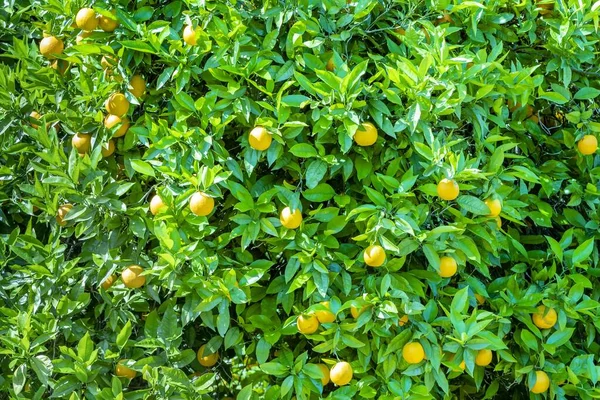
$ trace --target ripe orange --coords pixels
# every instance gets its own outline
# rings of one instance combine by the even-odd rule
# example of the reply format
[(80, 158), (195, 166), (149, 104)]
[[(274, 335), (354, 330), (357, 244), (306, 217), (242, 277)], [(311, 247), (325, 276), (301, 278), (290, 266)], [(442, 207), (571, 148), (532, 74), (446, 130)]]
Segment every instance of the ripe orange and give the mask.
[(354, 141), (360, 146), (371, 146), (376, 142), (378, 135), (376, 127), (370, 122), (362, 123), (356, 131), (354, 137)]
[(207, 216), (213, 211), (214, 207), (214, 199), (203, 192), (198, 191), (193, 194), (190, 198), (189, 203), (190, 208), (193, 213), (198, 216)]
[(385, 250), (381, 246), (377, 245), (370, 245), (364, 250), (363, 254), (363, 258), (366, 265), (373, 267), (378, 267), (382, 265), (385, 261), (386, 257)]
[(98, 24), (98, 21), (94, 10), (90, 8), (83, 8), (79, 10), (76, 16), (76, 20), (75, 20), (77, 27), (85, 31), (92, 31), (96, 29)]
[(135, 377), (137, 373), (134, 370), (129, 368), (124, 365), (121, 364), (122, 362), (127, 360), (120, 360), (116, 366), (115, 371), (115, 375), (119, 377), (124, 377), (130, 379), (136, 378)]
[(407, 324), (409, 320), (409, 319), (408, 315), (403, 315), (399, 320), (399, 326), (403, 326)]
[(82, 41), (90, 36), (91, 36), (92, 32), (90, 32), (82, 31), (76, 38), (76, 43), (77, 45), (81, 44)]
[(42, 39), (40, 43), (40, 53), (48, 59), (54, 59), (55, 55), (62, 54), (64, 50), (64, 45), (62, 41), (54, 36), (49, 36)]
[[(336, 317), (333, 313), (333, 312), (325, 310), (320, 310), (315, 312), (315, 315), (320, 323), (330, 323), (334, 321), (335, 321)], [(330, 309), (329, 302), (325, 301), (320, 303), (322, 305), (328, 309)]]
[(138, 288), (144, 285), (146, 280), (145, 276), (141, 276), (143, 269), (140, 265), (131, 265), (122, 271), (121, 278), (125, 286), (129, 288)]
[[(106, 32), (112, 32), (118, 27), (119, 23), (116, 19), (117, 18), (110, 18), (106, 16), (102, 15), (101, 14), (98, 18), (98, 24), (101, 29)], [(111, 13), (116, 16), (116, 11), (112, 9)]]
[(556, 324), (557, 320), (557, 312), (552, 308), (546, 307), (545, 305), (541, 305), (537, 307), (537, 312), (532, 315), (532, 319), (534, 324), (541, 329), (550, 329)]
[(256, 150), (262, 151), (267, 150), (270, 146), (272, 142), (272, 138), (270, 133), (263, 127), (257, 126), (250, 132), (248, 140), (251, 147)]
[(129, 128), (130, 123), (128, 118), (121, 118), (116, 115), (107, 115), (104, 121), (104, 125), (107, 129), (111, 130), (111, 129), (119, 124), (121, 124), (119, 128), (114, 132), (113, 137), (116, 138), (124, 136), (127, 132)]
[(69, 65), (68, 61), (58, 59), (54, 61), (51, 65), (51, 67), (57, 71), (60, 75), (64, 75), (68, 69)]
[(106, 109), (109, 113), (120, 117), (124, 116), (128, 112), (130, 104), (129, 102), (123, 94), (118, 92), (111, 95), (108, 99), (106, 103)]
[(598, 147), (598, 142), (596, 137), (592, 135), (585, 135), (577, 144), (578, 149), (581, 154), (585, 155), (589, 155), (593, 154), (597, 151)]
[(339, 386), (343, 386), (348, 384), (352, 380), (353, 374), (353, 370), (350, 364), (347, 362), (342, 361), (337, 363), (331, 368), (330, 373), (330, 378), (333, 383)]
[(535, 373), (536, 377), (535, 382), (531, 389), (531, 392), (535, 394), (539, 394), (543, 393), (547, 391), (550, 385), (550, 381), (548, 375), (543, 371), (536, 371)]
[(300, 315), (297, 320), (297, 327), (299, 332), (303, 334), (311, 334), (317, 331), (319, 325), (319, 321), (315, 315), (304, 316), (306, 315)]
[(86, 153), (90, 150), (91, 144), (91, 136), (87, 134), (80, 133), (76, 133), (72, 138), (72, 144), (73, 148), (75, 148), (78, 153), (83, 154), (81, 153)]
[(492, 360), (493, 354), (491, 350), (487, 349), (483, 349), (478, 351), (477, 356), (476, 354), (475, 364), (479, 366), (486, 366), (490, 364)]
[(132, 94), (137, 98), (141, 98), (144, 94), (146, 90), (146, 82), (142, 76), (138, 75), (134, 75), (131, 79), (129, 85), (129, 89)]
[(283, 226), (288, 229), (296, 229), (301, 225), (302, 221), (302, 215), (299, 209), (295, 209), (292, 213), (291, 207), (285, 207), (280, 214), (280, 221)]
[(160, 211), (165, 210), (168, 208), (159, 195), (154, 195), (151, 200), (150, 203), (150, 212), (154, 215), (158, 214)]
[(418, 342), (410, 342), (405, 344), (402, 351), (402, 355), (405, 361), (410, 364), (417, 364), (424, 360), (425, 356), (424, 350), (422, 345)]
[(112, 275), (107, 278), (101, 283), (101, 287), (105, 290), (108, 290), (115, 282), (117, 278), (116, 275)]
[(488, 216), (493, 217), (497, 217), (501, 212), (502, 206), (500, 200), (496, 199), (488, 199), (483, 202), (488, 206), (489, 210), (490, 208), (490, 214), (489, 212)]
[(457, 263), (454, 258), (448, 256), (444, 256), (440, 258), (440, 266), (439, 275), (444, 278), (449, 278), (456, 274), (457, 270)]
[(114, 153), (115, 149), (115, 145), (114, 140), (110, 139), (110, 140), (103, 144), (101, 149), (101, 153), (103, 157), (108, 157)]
[(328, 367), (324, 364), (317, 364), (322, 374), (321, 381), (323, 386), (327, 385), (329, 383), (330, 379), (330, 372)]
[(196, 32), (199, 31), (199, 28), (194, 29), (194, 27), (190, 25), (188, 25), (184, 28), (183, 35), (183, 39), (185, 43), (191, 46), (197, 45), (197, 41)]
[(116, 65), (117, 64), (117, 60), (114, 56), (109, 54), (110, 55), (104, 55), (102, 58), (100, 63), (103, 68), (106, 69), (110, 68)]
[(218, 351), (212, 354), (206, 354), (205, 351), (205, 346), (207, 345), (202, 345), (199, 349), (197, 353), (197, 357), (198, 361), (201, 365), (206, 367), (210, 367), (214, 366), (217, 362), (219, 358), (219, 354)]
[(454, 180), (444, 178), (438, 183), (437, 188), (437, 193), (440, 198), (444, 200), (453, 200), (457, 198), (460, 192), (458, 183)]
[(60, 206), (57, 213), (56, 220), (59, 226), (65, 226), (67, 223), (67, 221), (63, 221), (69, 211), (74, 207), (70, 204), (65, 204), (61, 206)]
[(368, 307), (366, 304), (365, 306), (362, 306), (359, 311), (355, 306), (351, 306), (351, 313), (352, 317), (356, 319), (369, 308)]

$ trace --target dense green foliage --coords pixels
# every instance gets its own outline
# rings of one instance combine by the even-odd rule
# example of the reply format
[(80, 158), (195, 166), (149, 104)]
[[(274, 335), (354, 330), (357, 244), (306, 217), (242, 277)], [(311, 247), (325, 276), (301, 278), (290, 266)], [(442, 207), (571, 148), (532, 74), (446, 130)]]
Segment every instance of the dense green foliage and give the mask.
[[(13, 0), (0, 5), (0, 390), (7, 398), (132, 399), (292, 399), (383, 399), (600, 398), (600, 308), (600, 155), (582, 155), (576, 144), (586, 135), (598, 136), (600, 87), (597, 52), (600, 2), (558, 0), (536, 5), (532, 1), (362, 0), (143, 1)], [(105, 100), (121, 91), (129, 101), (130, 128), (123, 137), (114, 137), (115, 153), (103, 158), (102, 148), (121, 126), (105, 129)], [(120, 25), (111, 33), (99, 29), (77, 41), (76, 13), (83, 7), (93, 7), (98, 16), (110, 17), (113, 9)], [(355, 374), (348, 386), (322, 385), (320, 364), (331, 367), (338, 361), (349, 361)], [(336, 319), (305, 335), (298, 332), (297, 317), (327, 310), (320, 302), (328, 301)], [(207, 216), (193, 215), (187, 202), (196, 190), (214, 197), (215, 209)], [(64, 51), (55, 62), (39, 53), (43, 32), (63, 40)], [(379, 132), (375, 145), (359, 147), (352, 138), (363, 122), (372, 122)], [(255, 126), (265, 127), (274, 139), (266, 151), (251, 149), (248, 136)], [(133, 263), (142, 267), (146, 282), (138, 288), (126, 288), (120, 273)], [(380, 268), (364, 265), (363, 250), (374, 243), (385, 248), (386, 260)], [(536, 327), (531, 316), (542, 303), (558, 313), (548, 330)], [(460, 183), (460, 194), (454, 201), (439, 198), (435, 186), (445, 177)], [(284, 207), (301, 210), (303, 222), (296, 230), (283, 227), (279, 216)], [(405, 343), (420, 342), (427, 359), (410, 365), (402, 356)], [(75, 133), (91, 134), (90, 150), (80, 156), (71, 143)], [(538, 370), (548, 374), (551, 387), (543, 394), (530, 394)], [(439, 273), (443, 255), (456, 260), (459, 272), (445, 279)], [(148, 82), (145, 95), (136, 96), (128, 82), (136, 73)], [(220, 353), (215, 366), (201, 366), (196, 353), (204, 344), (205, 354)], [(194, 47), (182, 40), (185, 25), (199, 26)], [(480, 349), (493, 350), (493, 361), (486, 367), (474, 363)], [(137, 372), (133, 379), (115, 376), (118, 360)], [(485, 199), (501, 201), (501, 221), (491, 217)], [(154, 215), (148, 210), (153, 195), (159, 195), (167, 207)], [(106, 290), (100, 284), (112, 276), (118, 279)], [(55, 218), (64, 203), (73, 208)]]

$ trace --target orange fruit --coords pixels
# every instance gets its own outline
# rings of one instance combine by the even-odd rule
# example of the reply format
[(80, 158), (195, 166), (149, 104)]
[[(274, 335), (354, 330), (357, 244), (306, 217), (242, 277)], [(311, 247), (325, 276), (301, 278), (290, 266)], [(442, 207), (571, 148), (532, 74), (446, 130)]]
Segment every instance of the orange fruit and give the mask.
[[(42, 115), (36, 111), (32, 111), (30, 114), (30, 118), (37, 119), (35, 120), (40, 120), (42, 117)], [(32, 123), (31, 122), (31, 126), (36, 129), (39, 128), (39, 125)]]
[(130, 124), (128, 118), (122, 118), (116, 115), (107, 115), (104, 121), (104, 125), (107, 129), (112, 130), (112, 128), (120, 124), (121, 124), (119, 128), (114, 132), (113, 137), (116, 138), (124, 136), (127, 132), (129, 128)]
[(40, 43), (40, 53), (48, 59), (54, 59), (55, 55), (62, 54), (64, 50), (64, 45), (62, 41), (54, 36), (49, 36), (42, 39)]
[(196, 33), (199, 29), (200, 28), (193, 29), (195, 28), (191, 25), (187, 25), (184, 29), (183, 34), (183, 39), (185, 43), (191, 46), (193, 46), (197, 44), (197, 40)]
[(91, 36), (92, 32), (90, 32), (82, 31), (76, 38), (76, 43), (77, 45), (81, 44), (84, 40), (90, 36)]
[(78, 11), (75, 20), (77, 27), (85, 31), (92, 31), (96, 29), (98, 24), (98, 20), (97, 20), (95, 11), (90, 8), (83, 8)]
[(490, 364), (492, 360), (493, 354), (491, 350), (487, 349), (483, 349), (478, 351), (477, 356), (476, 354), (475, 364), (479, 366), (486, 366)]
[(315, 315), (303, 316), (305, 315), (300, 315), (297, 320), (297, 327), (299, 332), (303, 334), (311, 334), (317, 331), (319, 325), (319, 321)]
[(365, 305), (361, 307), (360, 310), (355, 307), (356, 306), (351, 306), (351, 309), (350, 309), (352, 317), (356, 319), (363, 313), (367, 310), (369, 306), (367, 305)]
[(376, 142), (378, 135), (376, 127), (370, 122), (362, 123), (356, 131), (354, 137), (354, 141), (360, 146), (371, 146)]
[(424, 350), (422, 345), (418, 342), (410, 342), (405, 344), (402, 351), (402, 355), (405, 361), (410, 364), (417, 364), (424, 360), (425, 356)]
[(381, 246), (377, 245), (370, 245), (364, 250), (363, 257), (365, 264), (372, 267), (378, 267), (382, 265), (385, 261), (386, 257), (385, 250)]
[(155, 195), (151, 198), (149, 209), (150, 207), (150, 212), (154, 215), (158, 214), (160, 211), (165, 210), (168, 208), (159, 195)]
[(489, 212), (488, 216), (493, 217), (497, 217), (501, 212), (502, 206), (500, 200), (496, 199), (488, 199), (483, 202), (488, 206), (489, 210), (490, 208), (490, 214)]
[(320, 370), (322, 374), (321, 381), (322, 385), (324, 386), (328, 384), (330, 380), (330, 372), (328, 367), (324, 364), (317, 364), (317, 365)]
[(399, 320), (399, 326), (403, 326), (407, 324), (409, 320), (409, 319), (408, 315), (403, 315)]
[(280, 214), (280, 221), (283, 226), (288, 229), (296, 229), (301, 225), (302, 221), (302, 215), (299, 209), (295, 209), (292, 213), (291, 207), (285, 207)]
[(210, 367), (214, 366), (217, 362), (219, 358), (219, 354), (218, 351), (212, 354), (206, 354), (205, 349), (206, 345), (202, 345), (199, 349), (197, 353), (197, 357), (198, 361), (202, 366), (206, 367)]
[(128, 112), (130, 104), (129, 102), (123, 94), (118, 92), (111, 95), (108, 99), (106, 103), (106, 109), (108, 113), (120, 117), (124, 116)]
[(125, 286), (129, 288), (138, 288), (144, 285), (146, 280), (145, 276), (141, 276), (143, 269), (140, 265), (131, 265), (122, 271), (121, 278)]
[(343, 386), (348, 384), (352, 380), (353, 374), (353, 370), (350, 364), (347, 362), (342, 361), (337, 363), (331, 368), (329, 373), (331, 381), (335, 384), (339, 386)]
[(554, 8), (554, 1), (542, 0), (536, 0), (536, 5), (538, 9), (539, 7), (539, 13), (542, 15), (546, 15), (552, 13), (552, 12)]
[(557, 320), (557, 312), (552, 308), (546, 307), (545, 305), (541, 305), (537, 307), (537, 312), (532, 315), (532, 319), (534, 324), (541, 329), (550, 329), (556, 324)]
[(132, 94), (137, 98), (141, 98), (144, 94), (146, 90), (146, 82), (142, 76), (138, 75), (134, 75), (131, 79), (129, 85), (129, 89)]
[(500, 217), (498, 215), (496, 218), (496, 224), (499, 230), (500, 228), (501, 230), (502, 225), (502, 221)]
[[(315, 311), (315, 315), (320, 323), (330, 323), (334, 321), (335, 321), (336, 317), (333, 313), (333, 312), (325, 310), (318, 310), (320, 311)], [(320, 303), (322, 305), (328, 309), (330, 309), (329, 302), (325, 301)]]
[(91, 144), (91, 136), (87, 134), (80, 133), (76, 133), (72, 138), (72, 145), (77, 151), (77, 152), (81, 154), (86, 153), (90, 150)]
[[(106, 32), (112, 32), (118, 27), (119, 23), (116, 19), (117, 18), (112, 18), (102, 15), (101, 14), (98, 18), (98, 24), (101, 29)], [(112, 9), (111, 13), (116, 16), (116, 11)]]
[(534, 385), (531, 388), (531, 392), (535, 394), (539, 394), (543, 393), (547, 391), (550, 385), (550, 381), (548, 375), (543, 371), (536, 371), (535, 373), (536, 377)]
[(592, 135), (585, 135), (577, 144), (578, 149), (581, 154), (585, 155), (589, 155), (593, 154), (597, 151), (598, 147), (598, 142), (596, 137)]
[(103, 157), (108, 157), (114, 153), (115, 149), (115, 145), (114, 140), (110, 139), (110, 140), (103, 144), (101, 149), (101, 153)]
[(447, 256), (440, 257), (440, 266), (439, 275), (444, 278), (449, 278), (455, 275), (457, 271), (457, 263), (455, 259), (451, 257)]
[(115, 282), (117, 278), (116, 275), (112, 275), (107, 278), (101, 283), (101, 287), (105, 290), (108, 290)]
[(100, 63), (103, 68), (106, 69), (110, 68), (116, 65), (117, 63), (117, 59), (112, 55), (107, 55), (103, 56)]
[(453, 200), (457, 198), (460, 192), (458, 183), (454, 180), (444, 178), (438, 183), (437, 188), (437, 193), (440, 198), (444, 200)]
[(68, 69), (69, 65), (68, 61), (58, 59), (60, 60), (55, 60), (51, 65), (51, 67), (57, 71), (60, 75), (64, 75)]
[(65, 204), (61, 206), (60, 206), (57, 213), (56, 220), (59, 226), (65, 226), (67, 223), (67, 221), (63, 221), (69, 211), (74, 207), (70, 204)]
[(257, 126), (250, 132), (248, 140), (251, 147), (256, 150), (262, 151), (267, 150), (270, 146), (272, 142), (272, 138), (270, 133), (263, 127)]
[(119, 377), (124, 377), (130, 379), (136, 378), (135, 377), (137, 373), (134, 370), (129, 368), (124, 365), (121, 364), (122, 362), (127, 360), (121, 360), (116, 366), (115, 371), (115, 375)]
[(213, 211), (214, 207), (214, 199), (203, 192), (198, 191), (193, 194), (190, 198), (189, 202), (189, 206), (192, 212), (193, 213), (198, 216), (207, 216)]
[(485, 297), (480, 294), (476, 293), (475, 296), (477, 303), (481, 305), (485, 303), (486, 300)]

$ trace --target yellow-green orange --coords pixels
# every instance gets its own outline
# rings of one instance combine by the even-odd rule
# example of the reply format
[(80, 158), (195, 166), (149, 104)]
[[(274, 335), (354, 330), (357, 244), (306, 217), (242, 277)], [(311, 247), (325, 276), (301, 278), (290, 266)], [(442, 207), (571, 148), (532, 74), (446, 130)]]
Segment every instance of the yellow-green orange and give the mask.
[(453, 200), (457, 198), (459, 194), (459, 184), (455, 181), (450, 179), (444, 178), (438, 183), (437, 188), (437, 193), (440, 198), (444, 200)]
[(579, 152), (583, 155), (589, 155), (593, 154), (597, 151), (598, 147), (598, 142), (596, 137), (592, 135), (585, 135), (582, 139), (578, 141), (577, 145)]
[(491, 217), (496, 217), (501, 213), (502, 207), (500, 200), (496, 199), (488, 199), (483, 202), (487, 205), (491, 212), (487, 215)]
[(557, 320), (557, 312), (552, 308), (546, 307), (545, 305), (541, 305), (537, 307), (537, 312), (532, 315), (533, 322), (538, 328), (543, 329), (547, 329), (552, 328), (556, 324)]
[(311, 334), (317, 331), (319, 325), (319, 321), (315, 315), (300, 315), (297, 320), (297, 327), (299, 332), (303, 334)]
[(272, 138), (270, 133), (263, 127), (258, 126), (260, 127), (256, 127), (250, 132), (248, 140), (251, 147), (256, 150), (262, 151), (267, 150), (270, 146), (272, 142)]
[(352, 380), (353, 374), (353, 370), (351, 366), (348, 362), (342, 361), (337, 363), (331, 368), (330, 373), (330, 381), (339, 386), (343, 386), (348, 384)]
[(104, 126), (110, 130), (119, 124), (121, 124), (117, 130), (114, 133), (113, 137), (116, 138), (124, 136), (127, 132), (129, 128), (130, 123), (128, 118), (122, 118), (116, 115), (107, 115), (104, 121)]
[(377, 141), (378, 135), (376, 127), (370, 122), (365, 122), (360, 125), (356, 131), (354, 137), (354, 141), (360, 146), (371, 146)]
[(479, 366), (486, 366), (490, 364), (492, 360), (493, 354), (491, 350), (487, 349), (481, 349), (483, 350), (479, 350), (476, 356), (475, 360), (475, 364)]
[(405, 361), (410, 364), (417, 364), (421, 362), (425, 357), (423, 346), (418, 342), (410, 342), (405, 344), (402, 351), (402, 355)]
[(138, 288), (144, 285), (146, 280), (145, 276), (142, 276), (143, 268), (138, 265), (131, 265), (123, 270), (121, 274), (121, 278), (125, 286), (129, 288)]
[(124, 94), (120, 93), (113, 93), (108, 99), (106, 103), (106, 109), (109, 114), (115, 115), (121, 117), (125, 115), (129, 110), (130, 103), (126, 98)]
[(292, 211), (290, 207), (285, 207), (280, 214), (280, 221), (283, 226), (288, 229), (296, 229), (301, 225), (302, 221), (302, 215), (299, 209), (295, 209)]
[(62, 54), (64, 50), (64, 44), (61, 40), (54, 36), (49, 36), (42, 39), (40, 43), (40, 53), (48, 59), (54, 59), (56, 55)]
[(534, 385), (531, 388), (531, 392), (535, 394), (539, 394), (543, 393), (547, 391), (550, 385), (550, 381), (548, 375), (543, 371), (536, 371), (535, 374), (536, 376)]
[(385, 261), (386, 257), (385, 250), (381, 246), (377, 245), (370, 245), (364, 250), (363, 257), (365, 264), (372, 267), (378, 267), (382, 265)]
[(75, 148), (78, 153), (86, 153), (90, 150), (91, 144), (91, 136), (87, 134), (80, 133), (76, 133), (72, 138), (72, 144), (73, 148)]
[(202, 345), (199, 349), (197, 353), (197, 357), (198, 361), (201, 365), (206, 367), (210, 367), (214, 366), (217, 362), (219, 358), (219, 353), (217, 352), (211, 353), (213, 354), (208, 354), (208, 351), (206, 351), (206, 345)]
[(456, 274), (457, 270), (457, 263), (454, 258), (448, 256), (444, 256), (440, 258), (440, 266), (439, 275), (444, 278), (449, 278)]
[(85, 31), (91, 31), (95, 30), (98, 24), (98, 20), (94, 10), (90, 8), (83, 8), (79, 10), (76, 16), (76, 23), (77, 27)]
[(190, 210), (197, 216), (207, 216), (213, 211), (214, 207), (214, 199), (203, 192), (199, 191), (193, 194), (190, 198), (189, 203)]
[(119, 377), (124, 377), (130, 379), (136, 378), (135, 377), (137, 373), (133, 370), (122, 364), (122, 362), (127, 361), (125, 360), (121, 360), (116, 366), (115, 371), (115, 375)]
[(160, 211), (168, 209), (167, 208), (167, 207), (160, 196), (158, 195), (154, 195), (151, 200), (149, 208), (151, 213), (154, 215), (158, 214)]

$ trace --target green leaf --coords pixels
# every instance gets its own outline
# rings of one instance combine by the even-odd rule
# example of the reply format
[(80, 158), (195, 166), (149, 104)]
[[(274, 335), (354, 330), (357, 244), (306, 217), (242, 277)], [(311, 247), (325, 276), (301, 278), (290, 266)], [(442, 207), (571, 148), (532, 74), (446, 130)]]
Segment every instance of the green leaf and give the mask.
[(132, 332), (132, 325), (130, 321), (128, 320), (117, 336), (116, 341), (117, 346), (121, 349), (124, 347), (128, 340)]
[(587, 100), (596, 98), (600, 94), (600, 90), (590, 87), (584, 87), (577, 91), (578, 92), (574, 95), (574, 99), (579, 100)]
[(310, 201), (315, 202), (324, 202), (330, 200), (335, 195), (335, 191), (330, 185), (325, 183), (321, 183), (312, 189), (306, 190), (302, 193), (303, 197)]
[(479, 215), (488, 215), (490, 212), (490, 210), (484, 202), (478, 198), (473, 196), (467, 195), (462, 195), (457, 198), (457, 203), (463, 208), (467, 211)]
[(151, 45), (146, 42), (138, 40), (122, 40), (124, 41), (120, 41), (120, 43), (123, 47), (131, 49), (145, 53), (156, 54), (157, 54), (157, 52)]
[(318, 154), (316, 150), (312, 145), (305, 143), (298, 143), (296, 144), (289, 149), (290, 153), (291, 153), (297, 157), (306, 158), (314, 157), (318, 156)]
[(155, 175), (154, 170), (150, 164), (144, 161), (140, 160), (130, 160), (132, 168), (136, 171), (142, 174), (150, 176), (155, 177)]
[(576, 248), (573, 253), (572, 260), (573, 264), (579, 264), (587, 260), (590, 256), (594, 248), (594, 238), (590, 238)]

